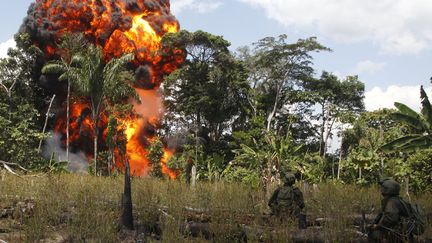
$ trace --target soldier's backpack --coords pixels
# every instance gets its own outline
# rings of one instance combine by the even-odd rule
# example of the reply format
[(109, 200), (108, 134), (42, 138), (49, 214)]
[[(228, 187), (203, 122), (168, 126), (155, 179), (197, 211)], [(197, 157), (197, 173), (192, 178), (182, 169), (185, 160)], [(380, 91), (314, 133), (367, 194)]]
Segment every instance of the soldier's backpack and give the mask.
[(408, 215), (407, 219), (406, 232), (408, 234), (420, 235), (424, 233), (427, 224), (426, 217), (424, 212), (418, 204), (413, 204), (401, 199), (402, 204), (404, 207)]
[(281, 188), (277, 196), (277, 201), (280, 206), (291, 207), (293, 206), (294, 202), (294, 192), (292, 187), (289, 187), (285, 186)]

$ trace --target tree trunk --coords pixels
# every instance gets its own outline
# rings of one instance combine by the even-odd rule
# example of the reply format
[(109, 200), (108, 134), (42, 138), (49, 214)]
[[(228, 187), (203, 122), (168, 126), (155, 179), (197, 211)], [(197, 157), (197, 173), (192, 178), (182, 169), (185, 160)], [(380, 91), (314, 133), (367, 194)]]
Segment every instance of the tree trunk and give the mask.
[(8, 102), (9, 106), (8, 110), (9, 112), (9, 116), (8, 114), (9, 121), (11, 121), (12, 115), (12, 103), (13, 105), (12, 96), (12, 91), (17, 81), (17, 79), (15, 79), (11, 86), (9, 88), (5, 86), (1, 81), (0, 84), (4, 89), (5, 90), (8, 97)]
[(93, 104), (92, 105), (92, 116), (94, 128), (94, 171), (95, 175), (98, 175), (97, 170), (97, 163), (98, 145), (98, 139), (99, 131), (98, 126), (100, 106), (100, 101), (97, 105)]
[(338, 181), (340, 179), (340, 175), (342, 166), (343, 150), (343, 133), (341, 136), (341, 141), (340, 150), (339, 159), (337, 173), (337, 177)]
[(324, 135), (326, 123), (325, 110), (325, 104), (322, 104), (322, 125), (320, 129), (320, 143), (319, 152), (321, 157), (323, 157), (324, 153), (324, 146), (325, 148), (324, 139)]
[(96, 125), (94, 131), (94, 174), (97, 175), (97, 159), (98, 149), (97, 151), (98, 145), (98, 130)]
[(266, 129), (268, 133), (269, 132), (271, 127), (271, 123), (273, 118), (275, 114), (275, 108), (269, 115), (267, 119), (267, 125)]
[(195, 188), (196, 184), (196, 176), (197, 170), (196, 172), (196, 167), (194, 164), (192, 167), (191, 174), (192, 184), (192, 188)]
[(268, 115), (267, 120), (267, 132), (269, 132), (271, 127), (271, 123), (276, 113), (278, 104), (279, 104), (279, 100), (283, 85), (283, 83), (278, 87), (277, 91), (274, 105), (273, 106), (272, 112)]
[(332, 160), (332, 179), (334, 179), (335, 175), (335, 162), (333, 158)]
[[(52, 104), (54, 100), (56, 95), (54, 94), (52, 98), (51, 99), (46, 115), (45, 121), (43, 129), (42, 134), (45, 134), (45, 132), (47, 125), (49, 117), (50, 110), (52, 106)], [(41, 152), (41, 148), (43, 140), (43, 138), (41, 138), (39, 143), (38, 150), (39, 154)]]
[[(384, 174), (384, 158), (382, 153), (380, 153), (381, 160), (380, 167), (380, 173), (382, 177)], [(384, 135), (382, 134), (384, 133), (381, 123), (380, 125), (380, 144), (383, 144), (384, 139)]]
[(248, 97), (250, 96), (246, 96), (246, 98), (249, 104), (253, 111), (253, 117), (256, 117), (257, 115), (257, 109), (253, 104), (250, 98)]
[(7, 93), (8, 99), (8, 107), (9, 105), (8, 112), (8, 120), (11, 121), (12, 115), (12, 93), (10, 92)]
[(201, 116), (199, 110), (196, 115), (197, 117), (195, 126), (196, 132), (197, 134), (198, 128), (199, 127), (201, 127)]
[(185, 170), (185, 180), (187, 185), (190, 185), (191, 183), (191, 177), (193, 164), (193, 160), (190, 158), (189, 157), (186, 163)]
[(275, 115), (277, 108), (278, 102), (277, 98), (278, 100), (278, 94), (276, 97), (276, 100), (274, 104), (272, 112), (268, 115), (267, 120), (267, 125), (266, 129), (268, 133), (269, 132), (271, 127), (271, 123)]
[(409, 201), (410, 203), (411, 201), (411, 199), (409, 191), (409, 177), (407, 176), (405, 181), (406, 183), (406, 195)]
[(194, 165), (192, 165), (192, 188), (195, 188), (196, 184), (196, 166)]
[(99, 132), (98, 125), (100, 112), (102, 109), (101, 110), (102, 102), (102, 98), (96, 99), (95, 100), (92, 96), (91, 101), (92, 113), (92, 117), (94, 128), (94, 171), (95, 175), (98, 175), (97, 170), (97, 163), (98, 145), (98, 138)]
[(122, 199), (123, 209), (122, 215), (121, 217), (122, 225), (126, 228), (130, 230), (134, 230), (133, 217), (133, 209), (131, 193), (131, 182), (130, 167), (128, 159), (126, 157), (125, 162), (125, 170), (124, 187), (124, 191)]
[(111, 153), (111, 159), (108, 166), (108, 174), (110, 177), (113, 171), (113, 169), (116, 163), (115, 158), (116, 160), (115, 155), (115, 154), (114, 149)]
[(94, 120), (93, 118), (94, 124), (94, 157), (94, 174), (97, 175), (97, 163), (98, 145), (98, 121), (96, 117)]
[(70, 85), (70, 81), (68, 79), (67, 97), (67, 112), (66, 135), (66, 158), (68, 163), (69, 161), (69, 146), (70, 140), (69, 142), (70, 130), (69, 132), (70, 126), (70, 89), (71, 89)]
[[(328, 140), (330, 137), (333, 126), (336, 120), (336, 119), (333, 118), (333, 119), (330, 124), (330, 125), (327, 130), (325, 138), (323, 144), (323, 158), (327, 157), (326, 156), (327, 150)], [(326, 118), (327, 123), (330, 119), (331, 118)]]

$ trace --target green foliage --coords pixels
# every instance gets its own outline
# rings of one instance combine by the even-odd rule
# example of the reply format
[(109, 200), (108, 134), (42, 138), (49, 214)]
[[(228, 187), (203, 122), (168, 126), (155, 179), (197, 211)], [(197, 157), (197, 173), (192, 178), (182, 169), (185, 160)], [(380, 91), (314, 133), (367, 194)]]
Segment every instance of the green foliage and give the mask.
[(382, 110), (362, 113), (354, 123), (352, 128), (346, 129), (343, 133), (342, 153), (346, 155), (346, 159), (342, 161), (344, 169), (342, 175), (343, 180), (347, 182), (359, 182), (363, 184), (370, 184), (378, 181), (380, 177), (385, 176), (394, 175), (394, 168), (402, 162), (396, 154), (384, 154), (380, 149), (382, 145), (396, 138), (402, 134), (404, 127), (397, 124), (392, 117), (393, 110), (384, 109)]
[(125, 119), (133, 117), (137, 114), (134, 113), (132, 105), (128, 104), (116, 104), (107, 109), (107, 113), (110, 114), (108, 118), (108, 123), (106, 137), (105, 141), (108, 147), (108, 151), (104, 151), (105, 157), (102, 161), (102, 168), (104, 163), (106, 166), (108, 175), (111, 175), (111, 171), (114, 171), (116, 160), (120, 163), (125, 163), (126, 157), (126, 150), (127, 140), (125, 132), (126, 129), (125, 124), (118, 123), (122, 120), (127, 120)]
[(280, 112), (285, 105), (297, 102), (295, 95), (299, 89), (301, 81), (310, 78), (314, 73), (311, 53), (330, 50), (322, 45), (313, 37), (305, 39), (300, 39), (294, 43), (287, 43), (287, 35), (281, 35), (277, 38), (271, 37), (264, 38), (253, 44), (255, 47), (252, 61), (246, 62), (252, 62), (255, 76), (253, 82), (257, 90), (255, 98), (259, 102), (252, 102), (258, 105), (253, 109), (259, 109), (267, 118), (267, 123), (266, 128), (268, 132), (272, 128), (277, 131), (277, 126), (272, 124), (276, 114)]
[(96, 174), (93, 167), (89, 166), (88, 169), (88, 173), (91, 174), (95, 174), (102, 175), (106, 176), (111, 174), (111, 172), (113, 161), (112, 153), (110, 151), (106, 150), (107, 151), (100, 151), (99, 150), (97, 159), (99, 163), (99, 165), (97, 169), (98, 170)]
[(160, 139), (156, 138), (151, 144), (149, 148), (148, 160), (150, 161), (150, 164), (152, 168), (150, 172), (150, 175), (154, 177), (161, 178), (163, 177), (161, 162), (162, 157), (164, 153), (163, 149), (163, 145)]
[(229, 165), (223, 175), (226, 180), (232, 182), (240, 182), (245, 184), (246, 185), (250, 185), (254, 188), (257, 188), (262, 185), (261, 182), (261, 174), (255, 170), (250, 169), (243, 167), (238, 167), (234, 169), (231, 168)]
[(350, 123), (358, 114), (364, 110), (364, 105), (363, 101), (364, 95), (364, 84), (359, 80), (357, 76), (348, 76), (345, 80), (341, 80), (335, 75), (324, 71), (319, 79), (310, 79), (305, 82), (304, 86), (308, 95), (307, 99), (309, 99), (311, 103), (319, 106), (319, 110), (317, 115), (312, 116), (320, 125), (318, 125), (320, 145), (320, 155), (325, 157), (327, 150), (329, 138), (333, 135), (333, 131), (336, 121), (343, 123)]
[(65, 60), (61, 61), (53, 61), (44, 66), (42, 73), (60, 74), (59, 80), (63, 81), (68, 80), (74, 88), (77, 94), (84, 96), (89, 98), (91, 105), (92, 118), (94, 126), (94, 170), (97, 171), (97, 160), (98, 150), (97, 140), (99, 133), (99, 127), (98, 127), (100, 115), (105, 109), (109, 101), (115, 103), (132, 96), (137, 97), (135, 90), (129, 85), (128, 81), (132, 80), (132, 74), (126, 70), (126, 65), (134, 59), (134, 54), (127, 54), (120, 57), (111, 59), (108, 63), (105, 63), (102, 49), (94, 45), (89, 45), (86, 49), (81, 52), (74, 54), (69, 61)]
[(69, 68), (65, 68), (64, 64), (56, 61), (47, 64), (42, 71), (47, 74), (51, 72), (61, 74), (59, 78), (61, 80), (67, 80), (71, 81), (77, 93), (91, 98), (92, 102), (92, 107), (96, 112), (100, 107), (102, 100), (109, 99), (113, 101), (118, 101), (114, 98), (123, 97), (129, 97), (130, 94), (134, 94), (133, 89), (126, 82), (131, 80), (132, 74), (128, 73), (129, 79), (125, 79), (124, 76), (126, 72), (125, 65), (134, 59), (133, 54), (127, 54), (119, 58), (114, 58), (107, 63), (105, 63), (102, 50), (96, 46), (90, 45), (83, 51), (72, 56)]
[(229, 128), (229, 124), (237, 116), (239, 116), (245, 105), (244, 93), (249, 89), (246, 80), (245, 72), (241, 62), (235, 60), (228, 50), (230, 44), (220, 36), (215, 36), (202, 31), (191, 33), (184, 30), (178, 33), (166, 35), (163, 40), (163, 45), (169, 47), (168, 50), (177, 49), (182, 49), (186, 56), (186, 60), (183, 66), (166, 78), (164, 82), (165, 105), (168, 113), (166, 123), (170, 129), (181, 127), (190, 127), (195, 126), (196, 129), (203, 127), (208, 131), (209, 139), (216, 141), (222, 138), (223, 132)]
[[(203, 181), (239, 181), (253, 186), (266, 185), (278, 179), (280, 171), (292, 170), (299, 172), (304, 180), (313, 183), (319, 183), (335, 175), (335, 165), (337, 160), (343, 182), (370, 184), (382, 176), (389, 175), (409, 181), (416, 191), (428, 190), (429, 149), (432, 144), (432, 107), (425, 90), (421, 87), (422, 110), (419, 114), (402, 103), (394, 103), (398, 111), (388, 110), (364, 112), (364, 85), (357, 76), (349, 76), (342, 80), (330, 73), (324, 72), (316, 79), (313, 64), (313, 53), (331, 50), (320, 44), (314, 37), (290, 43), (286, 35), (262, 38), (250, 47), (240, 48), (235, 57), (229, 50), (230, 43), (222, 37), (202, 31), (191, 32), (183, 31), (164, 35), (160, 55), (186, 60), (181, 67), (166, 77), (161, 88), (165, 96), (166, 117), (163, 136), (168, 136), (179, 131), (189, 134), (186, 142), (168, 162), (168, 167), (182, 171), (185, 177), (190, 176), (191, 166), (195, 165), (197, 169), (197, 179)], [(98, 152), (97, 139), (102, 129), (94, 125), (95, 163), (99, 157), (102, 165), (110, 173), (116, 156), (125, 159), (126, 141), (124, 124), (119, 124), (122, 119), (136, 116), (131, 106), (124, 105), (131, 96), (139, 99), (133, 88), (133, 76), (126, 65), (135, 58), (130, 54), (106, 62), (101, 49), (86, 42), (82, 35), (65, 35), (57, 50), (60, 60), (48, 62), (42, 69), (35, 61), (43, 55), (29, 40), (28, 36), (20, 35), (16, 39), (18, 48), (10, 50), (8, 58), (0, 60), (0, 159), (18, 163), (27, 167), (37, 167), (55, 171), (60, 165), (45, 163), (40, 159), (36, 150), (43, 120), (39, 114), (45, 111), (51, 94), (38, 84), (41, 70), (47, 76), (59, 77), (60, 81), (70, 83), (73, 95), (85, 96), (90, 100), (93, 123), (97, 125), (102, 113), (109, 115), (106, 139), (107, 151)], [(153, 169), (150, 174), (155, 177), (163, 177), (161, 163), (164, 148), (161, 140), (157, 139), (150, 144), (148, 158)], [(325, 150), (338, 124), (346, 128), (341, 134), (343, 140), (339, 158)]]
[(18, 35), (17, 40), (28, 45), (26, 50), (20, 47), (8, 50), (8, 58), (0, 58), (0, 160), (17, 163), (26, 168), (40, 168), (45, 166), (45, 160), (39, 155), (38, 148), (39, 141), (45, 137), (42, 133), (42, 126), (39, 125), (40, 116), (39, 112), (34, 108), (38, 98), (38, 89), (31, 86), (32, 72), (31, 68), (36, 63), (36, 57), (39, 52), (37, 48), (28, 43), (28, 36), (24, 35)]
[(52, 158), (56, 155), (54, 153), (53, 155), (50, 159), (46, 165), (44, 163), (43, 167), (36, 168), (39, 170), (45, 171), (45, 172), (54, 174), (65, 173), (68, 171), (68, 162), (66, 161), (58, 161)]
[(203, 162), (204, 163), (198, 163), (198, 172), (197, 179), (201, 179), (209, 181), (219, 181), (221, 178), (225, 165), (224, 161), (225, 159), (222, 155), (214, 153), (207, 157)]
[[(270, 132), (270, 133), (265, 132), (264, 135), (263, 140), (254, 140), (254, 144), (250, 146), (245, 144), (241, 144), (239, 149), (234, 150), (236, 155), (233, 161), (231, 161), (224, 173), (225, 176), (229, 178), (238, 178), (234, 175), (242, 174), (245, 170), (253, 171), (255, 176), (257, 173), (265, 186), (273, 178), (278, 178), (279, 174), (281, 170), (296, 170), (295, 157), (301, 149), (302, 145), (295, 145), (292, 140), (292, 137), (290, 133), (283, 137), (277, 136)], [(240, 173), (236, 171), (240, 169)], [(252, 178), (256, 178), (254, 175)]]
[(201, 162), (198, 161), (202, 161), (204, 160), (203, 156), (204, 154), (202, 145), (198, 143), (190, 143), (183, 145), (181, 148), (181, 152), (176, 153), (167, 163), (169, 168), (184, 171), (188, 163), (192, 163), (196, 164)]
[(409, 178), (410, 185), (413, 190), (418, 193), (422, 193), (426, 191), (432, 191), (432, 150), (430, 149), (425, 150), (419, 151), (409, 156), (407, 160), (405, 165), (407, 168), (407, 172), (405, 176), (408, 176)]
[(254, 145), (256, 141), (258, 141), (263, 138), (263, 132), (265, 128), (265, 118), (261, 116), (255, 116), (255, 117), (250, 118), (248, 126), (243, 129), (234, 131), (232, 136), (233, 136), (234, 141), (231, 143), (234, 143), (234, 146), (240, 147), (240, 144), (244, 144), (249, 146), (253, 146)]
[(353, 148), (350, 152), (349, 156), (347, 160), (348, 166), (347, 164), (347, 169), (353, 169), (354, 171), (358, 171), (358, 176), (356, 181), (361, 184), (365, 184), (367, 182), (371, 183), (379, 180), (380, 162), (380, 158), (378, 154), (370, 148), (360, 147), (358, 148)]
[(317, 153), (313, 153), (315, 154), (306, 154), (303, 159), (296, 167), (297, 170), (302, 173), (303, 176), (306, 181), (313, 183), (319, 183), (323, 181), (326, 175), (326, 165), (327, 159), (322, 157)]
[(14, 110), (10, 111), (8, 105), (0, 101), (0, 160), (17, 163), (26, 168), (36, 168), (43, 166), (44, 160), (39, 156), (38, 148), (39, 140), (44, 138), (40, 128), (33, 122), (37, 119), (38, 113), (31, 105), (27, 104), (17, 105)]

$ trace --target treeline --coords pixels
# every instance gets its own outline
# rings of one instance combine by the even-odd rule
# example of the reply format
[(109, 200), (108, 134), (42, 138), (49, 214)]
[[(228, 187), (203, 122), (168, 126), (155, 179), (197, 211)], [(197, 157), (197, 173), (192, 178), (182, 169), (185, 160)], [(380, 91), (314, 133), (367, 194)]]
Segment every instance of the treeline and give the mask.
[[(429, 148), (432, 123), (432, 110), (426, 94), (422, 91), (423, 109), (419, 114), (400, 103), (395, 110), (364, 111), (364, 85), (357, 76), (338, 77), (330, 72), (317, 73), (313, 66), (313, 54), (332, 50), (320, 44), (315, 38), (301, 39), (291, 43), (285, 35), (263, 38), (250, 46), (239, 48), (235, 53), (229, 50), (230, 43), (222, 37), (200, 31), (194, 32), (182, 31), (175, 34), (167, 34), (162, 41), (161, 55), (176, 56), (180, 49), (186, 57), (184, 64), (164, 79), (161, 89), (164, 94), (165, 112), (164, 122), (159, 130), (160, 141), (154, 142), (149, 149), (149, 158), (153, 165), (157, 165), (162, 155), (162, 147), (169, 145), (176, 148), (176, 153), (168, 162), (169, 167), (182, 172), (180, 179), (189, 179), (196, 168), (196, 179), (239, 181), (257, 186), (277, 180), (281, 171), (292, 170), (302, 179), (315, 183), (327, 180), (335, 180), (347, 183), (371, 184), (386, 176), (392, 176), (404, 181), (417, 191), (430, 189), (432, 182), (432, 152)], [(7, 58), (0, 61), (0, 160), (14, 163), (29, 169), (52, 170), (62, 166), (40, 156), (39, 142), (48, 135), (42, 133), (48, 113), (48, 129), (53, 127), (55, 111), (47, 112), (53, 91), (45, 88), (40, 78), (45, 62), (42, 52), (30, 43), (25, 35), (16, 36), (17, 48), (10, 50)], [(96, 95), (106, 102), (102, 104), (105, 109), (91, 110), (96, 121), (99, 113), (113, 114), (121, 108), (111, 106), (113, 97), (119, 100), (132, 94), (127, 82), (118, 82), (123, 77), (128, 77), (132, 75), (121, 69), (123, 75), (107, 85), (103, 93), (82, 93), (87, 96)], [(67, 90), (68, 83), (74, 79), (72, 89), (79, 90), (74, 84), (80, 83), (82, 72), (63, 77), (65, 81), (52, 89)], [(101, 153), (109, 154), (120, 143), (108, 138), (112, 143)], [(160, 166), (153, 166), (152, 176), (163, 177)], [(85, 56), (100, 56), (97, 49), (87, 48)], [(342, 140), (337, 149), (330, 145), (332, 140)], [(110, 156), (105, 156), (107, 161), (97, 161), (101, 166), (109, 163)], [(62, 58), (59, 64), (72, 64), (67, 58)], [(76, 50), (69, 48), (70, 58)], [(123, 137), (116, 132), (116, 137)]]

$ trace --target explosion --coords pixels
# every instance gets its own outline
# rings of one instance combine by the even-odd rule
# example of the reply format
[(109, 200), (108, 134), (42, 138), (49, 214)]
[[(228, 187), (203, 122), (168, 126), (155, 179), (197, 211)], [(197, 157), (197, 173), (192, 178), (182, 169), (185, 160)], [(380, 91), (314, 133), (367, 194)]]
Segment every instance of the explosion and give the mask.
[[(129, 160), (132, 173), (137, 176), (142, 176), (147, 174), (151, 168), (147, 157), (148, 153), (147, 148), (155, 138), (163, 114), (162, 99), (158, 90), (164, 76), (175, 70), (184, 60), (183, 52), (179, 51), (171, 56), (164, 56), (160, 55), (162, 35), (179, 31), (179, 23), (171, 13), (169, 0), (38, 0), (30, 6), (20, 31), (29, 34), (32, 41), (44, 52), (46, 61), (60, 58), (57, 44), (66, 33), (82, 33), (87, 41), (98, 46), (103, 50), (105, 61), (121, 56), (127, 53), (134, 53), (135, 59), (130, 65), (135, 72), (135, 82), (134, 87), (140, 97), (140, 103), (132, 101), (136, 112), (139, 116), (122, 121), (127, 139), (126, 154)], [(98, 124), (93, 124), (89, 116), (91, 112), (89, 104), (84, 96), (71, 102), (70, 121), (70, 133), (69, 142), (72, 149), (82, 151), (91, 159), (93, 129), (95, 125), (100, 129), (101, 146), (105, 146), (103, 141), (106, 137), (107, 129), (107, 117), (103, 114)], [(164, 149), (165, 153), (161, 161), (162, 171), (171, 178), (175, 178), (179, 174), (169, 169), (165, 164), (173, 153), (168, 149)], [(54, 130), (64, 135), (66, 130), (66, 114), (63, 112), (57, 116)], [(58, 80), (50, 80), (46, 86), (58, 87)], [(66, 145), (66, 137), (63, 135), (62, 142)], [(122, 167), (122, 163), (117, 160), (117, 166)]]

